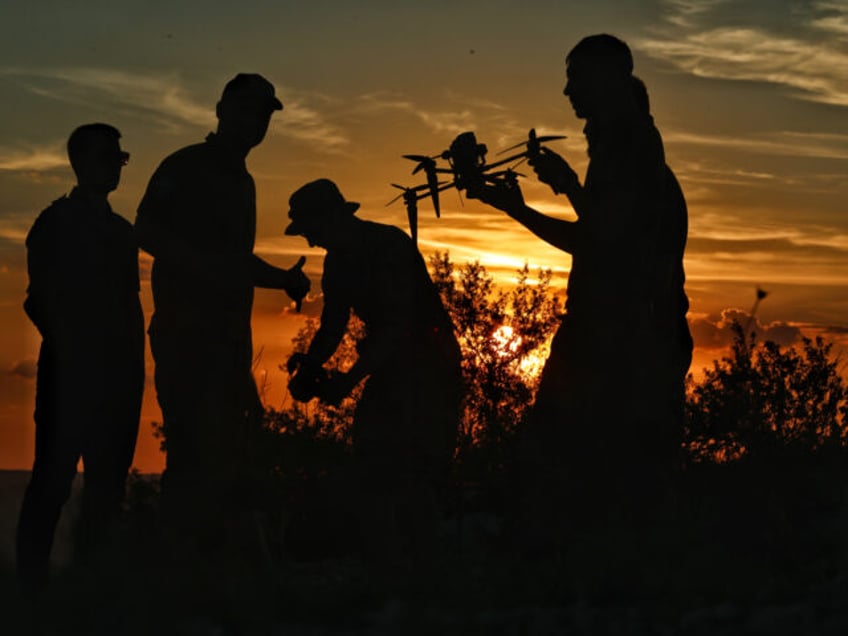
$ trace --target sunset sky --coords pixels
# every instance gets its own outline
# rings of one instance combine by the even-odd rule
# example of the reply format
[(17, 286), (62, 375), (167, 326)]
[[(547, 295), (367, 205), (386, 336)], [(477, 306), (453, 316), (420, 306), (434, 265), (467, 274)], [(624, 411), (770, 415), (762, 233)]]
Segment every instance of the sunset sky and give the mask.
[[(403, 153), (436, 154), (461, 132), (472, 129), (493, 153), (526, 138), (528, 129), (569, 136), (552, 144), (582, 175), (587, 163), (582, 127), (563, 95), (565, 53), (585, 35), (606, 31), (624, 39), (634, 51), (635, 71), (648, 85), (655, 121), (664, 139), (668, 163), (679, 177), (689, 204), (690, 232), (685, 262), (696, 350), (695, 372), (719, 354), (728, 337), (722, 316), (751, 309), (757, 285), (770, 292), (756, 314), (769, 336), (787, 343), (802, 334), (822, 334), (844, 348), (848, 331), (848, 1), (726, 0), (550, 1), (244, 1), (240, 3), (90, 0), (83, 4), (36, 0), (0, 7), (0, 468), (27, 468), (32, 464), (34, 373), (40, 338), (21, 308), (27, 283), (24, 238), (39, 211), (74, 185), (63, 144), (79, 124), (102, 120), (122, 130), (122, 146), (133, 155), (111, 200), (114, 210), (131, 221), (150, 174), (169, 152), (203, 139), (215, 126), (214, 107), (224, 83), (238, 72), (259, 72), (273, 82), (286, 109), (274, 116), (268, 138), (247, 158), (259, 196), (257, 252), (275, 264), (289, 267), (301, 253), (309, 256), (305, 268), (318, 290), (323, 252), (282, 233), (290, 192), (319, 176), (334, 179), (348, 199), (362, 202), (360, 217), (407, 226), (402, 203), (384, 206), (397, 193), (389, 183), (418, 184)], [(570, 259), (542, 243), (509, 218), (448, 191), (442, 195), (442, 219), (435, 219), (429, 202), (422, 201), (419, 244), (424, 255), (447, 249), (457, 264), (477, 258), (505, 285), (524, 262), (554, 269), (556, 287), (565, 287)], [(269, 405), (280, 406), (286, 377), (278, 369), (303, 318), (286, 310), (289, 300), (280, 293), (259, 292), (254, 313), (254, 341), (267, 376)], [(149, 431), (158, 416), (152, 382), (148, 382), (136, 465), (143, 470), (160, 470), (163, 460)], [(530, 179), (521, 179), (527, 202), (544, 212), (574, 218), (566, 200)], [(149, 286), (149, 257), (142, 255), (142, 296), (148, 320), (152, 309)], [(306, 314), (320, 310), (318, 297), (305, 304)]]

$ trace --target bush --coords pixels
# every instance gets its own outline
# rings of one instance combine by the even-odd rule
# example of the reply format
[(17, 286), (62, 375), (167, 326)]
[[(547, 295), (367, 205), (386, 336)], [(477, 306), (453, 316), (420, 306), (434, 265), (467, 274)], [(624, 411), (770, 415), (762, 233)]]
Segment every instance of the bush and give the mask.
[(700, 384), (695, 384), (690, 377), (687, 404), (688, 439), (694, 444), (696, 458), (719, 451), (727, 453), (763, 453), (779, 447), (791, 447), (801, 450), (817, 450), (824, 446), (840, 447), (845, 445), (848, 434), (848, 387), (838, 371), (838, 361), (831, 356), (832, 345), (821, 338), (803, 338), (800, 347), (782, 347), (768, 340), (758, 344), (753, 333), (747, 336), (741, 325), (735, 322), (733, 343), (729, 354), (713, 364)]

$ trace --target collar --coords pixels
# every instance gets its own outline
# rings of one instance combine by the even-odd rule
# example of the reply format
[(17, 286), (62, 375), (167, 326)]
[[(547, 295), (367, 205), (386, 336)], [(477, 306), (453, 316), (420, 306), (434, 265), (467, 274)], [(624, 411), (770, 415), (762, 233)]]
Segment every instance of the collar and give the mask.
[(93, 196), (89, 193), (75, 186), (67, 196), (67, 199), (81, 209), (88, 210), (94, 213), (103, 214), (108, 214), (112, 213), (112, 209), (106, 197), (97, 196)]
[(209, 132), (204, 141), (229, 163), (239, 166), (246, 170), (246, 153), (236, 147), (230, 143), (222, 136), (214, 132)]

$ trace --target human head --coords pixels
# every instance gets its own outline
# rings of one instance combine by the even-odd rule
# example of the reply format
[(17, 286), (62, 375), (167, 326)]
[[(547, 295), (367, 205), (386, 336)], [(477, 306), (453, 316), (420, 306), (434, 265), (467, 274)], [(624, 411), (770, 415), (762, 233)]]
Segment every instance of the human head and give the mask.
[(121, 168), (128, 162), (129, 154), (121, 150), (119, 141), (121, 134), (115, 127), (102, 123), (93, 123), (80, 126), (73, 131), (68, 140), (67, 145), (68, 156), (79, 186), (105, 195), (117, 188), (120, 180)]
[(634, 103), (638, 112), (644, 115), (650, 115), (650, 100), (645, 83), (638, 76), (632, 76), (631, 79), (632, 91)]
[(218, 132), (243, 147), (247, 151), (259, 144), (264, 139), (273, 111), (282, 110), (283, 105), (276, 96), (273, 85), (259, 74), (239, 73), (226, 84), (216, 108), (216, 113), (219, 121)]
[(285, 230), (285, 235), (303, 235), (311, 246), (316, 245), (326, 248), (333, 245), (338, 234), (339, 226), (344, 225), (359, 207), (359, 203), (346, 201), (334, 182), (328, 179), (319, 179), (306, 184), (293, 193), (289, 200), (290, 208), (288, 214), (291, 221)]
[(621, 104), (621, 99), (632, 98), (632, 88), (631, 79), (633, 68), (632, 54), (626, 43), (612, 35), (606, 34), (598, 34), (584, 38), (570, 51), (565, 60), (566, 64), (567, 82), (563, 92), (570, 100), (577, 116), (581, 118), (592, 118), (614, 109)]

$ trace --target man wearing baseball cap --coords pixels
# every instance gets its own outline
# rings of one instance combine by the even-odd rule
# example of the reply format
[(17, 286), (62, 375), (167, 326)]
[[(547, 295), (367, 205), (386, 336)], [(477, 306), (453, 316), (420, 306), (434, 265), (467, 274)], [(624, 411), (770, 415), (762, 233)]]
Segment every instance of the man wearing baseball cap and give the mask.
[[(444, 486), (456, 441), (462, 392), (461, 357), (452, 324), (421, 256), (410, 237), (397, 227), (361, 220), (354, 215), (360, 204), (346, 201), (332, 180), (320, 179), (304, 185), (291, 196), (287, 235), (301, 235), (311, 244), (327, 249), (322, 278), (323, 304), (320, 326), (305, 353), (295, 353), (289, 360), (289, 371), (294, 373), (289, 389), (294, 398), (305, 402), (316, 396), (325, 403), (339, 404), (362, 380), (366, 380), (354, 414), (353, 437), (356, 501), (366, 551), (377, 557), (393, 557), (407, 549), (420, 554), (434, 535), (439, 490)], [(352, 311), (365, 323), (366, 336), (357, 343), (358, 358), (348, 372), (329, 375), (321, 368), (336, 350), (345, 332)]]
[(220, 501), (234, 503), (246, 472), (248, 447), (252, 431), (258, 428), (263, 410), (252, 374), (251, 312), (255, 287), (285, 290), (296, 302), (306, 295), (310, 282), (301, 270), (304, 258), (288, 271), (273, 266), (253, 254), (256, 229), (255, 185), (244, 163), (249, 151), (264, 139), (272, 113), (283, 109), (272, 84), (260, 75), (240, 73), (227, 83), (216, 108), (218, 127), (203, 143), (188, 146), (167, 157), (154, 173), (138, 209), (135, 228), (140, 246), (154, 257), (151, 279), (155, 308), (149, 329), (158, 401), (162, 409), (167, 458), (163, 482), (163, 504), (196, 527), (203, 527), (206, 515), (228, 514)]

